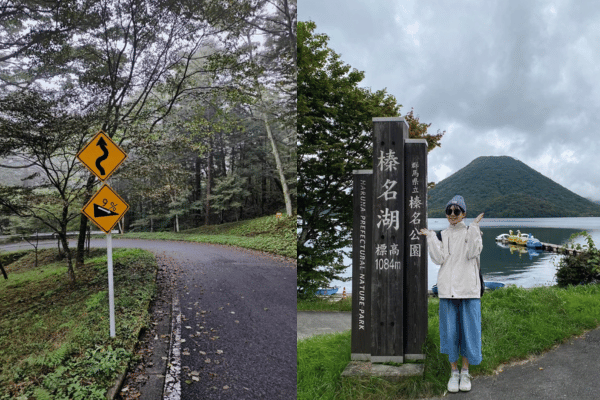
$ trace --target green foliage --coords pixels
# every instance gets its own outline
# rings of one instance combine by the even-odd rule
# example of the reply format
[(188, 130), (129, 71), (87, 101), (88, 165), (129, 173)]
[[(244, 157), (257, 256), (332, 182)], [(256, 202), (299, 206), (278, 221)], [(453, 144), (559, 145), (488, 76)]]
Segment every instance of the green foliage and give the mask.
[[(596, 328), (600, 322), (600, 285), (585, 285), (563, 289), (556, 287), (544, 287), (525, 289), (512, 286), (492, 291), (482, 301), (482, 347), (483, 359), (480, 365), (470, 367), (470, 374), (475, 375), (491, 374), (502, 364), (540, 354), (572, 336), (581, 334), (584, 330)], [(298, 399), (338, 399), (342, 400), (431, 398), (444, 396), (450, 371), (448, 356), (440, 353), (439, 330), (439, 298), (430, 298), (428, 305), (428, 332), (424, 348), (426, 359), (423, 379), (392, 384), (376, 378), (361, 380), (341, 380), (341, 373), (350, 360), (350, 332), (331, 335), (320, 335), (298, 342)]]
[[(69, 285), (61, 278), (66, 269), (64, 260), (56, 261), (58, 252), (54, 249), (40, 250), (40, 268), (33, 267), (33, 251), (7, 266), (12, 275), (9, 281), (0, 281), (0, 346), (0, 361), (4, 367), (0, 371), (0, 399), (31, 398), (72, 399), (101, 399), (117, 374), (129, 359), (141, 328), (148, 323), (147, 314), (149, 302), (155, 293), (156, 263), (153, 254), (137, 249), (115, 249), (113, 253), (115, 288), (116, 338), (109, 338), (108, 298), (106, 290), (107, 275), (105, 249), (93, 250), (92, 256), (81, 269), (81, 278), (76, 286)], [(22, 283), (11, 287), (11, 281)]]
[(596, 248), (592, 238), (586, 231), (574, 234), (570, 238), (571, 248), (574, 239), (580, 236), (584, 237), (586, 241), (585, 246), (577, 245), (576, 247), (584, 251), (576, 255), (569, 254), (561, 259), (557, 268), (556, 276), (557, 284), (561, 287), (565, 287), (569, 285), (582, 285), (600, 282), (600, 251)]
[[(346, 268), (343, 264), (344, 248), (351, 243), (353, 170), (372, 168), (372, 117), (391, 117), (400, 115), (400, 106), (395, 98), (384, 90), (373, 91), (359, 86), (365, 74), (342, 62), (340, 55), (327, 46), (328, 35), (316, 33), (316, 24), (310, 21), (298, 23), (297, 53), (298, 57), (298, 116), (297, 120), (298, 146), (298, 284), (301, 296), (311, 296), (314, 291), (333, 279), (342, 279), (339, 274)], [(405, 116), (412, 130), (410, 136), (427, 138), (429, 150), (439, 145), (442, 134), (427, 135), (428, 124), (421, 123), (412, 111)]]
[(570, 191), (521, 162), (507, 156), (493, 157), (478, 157), (462, 169), (438, 183), (428, 193), (428, 217), (433, 218), (444, 218), (445, 205), (455, 194), (460, 194), (466, 199), (468, 215), (473, 217), (485, 212), (486, 217), (502, 218), (569, 217), (600, 216), (600, 206)]
[(126, 233), (123, 237), (168, 240), (181, 240), (204, 243), (222, 244), (258, 250), (293, 258), (297, 256), (296, 249), (295, 218), (284, 215), (279, 219), (272, 215), (251, 220), (228, 223), (220, 225), (211, 225), (187, 230), (180, 233), (170, 232), (154, 232)]
[(297, 310), (300, 311), (352, 311), (352, 299), (350, 295), (345, 299), (335, 300), (337, 301), (332, 301), (326, 298), (320, 298), (316, 296), (308, 299), (297, 299)]

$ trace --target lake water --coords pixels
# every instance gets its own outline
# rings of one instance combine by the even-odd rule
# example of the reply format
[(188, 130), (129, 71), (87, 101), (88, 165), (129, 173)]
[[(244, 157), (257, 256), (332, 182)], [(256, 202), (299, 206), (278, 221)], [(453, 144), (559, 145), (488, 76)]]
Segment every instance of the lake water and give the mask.
[[(555, 284), (556, 265), (563, 256), (554, 253), (542, 251), (529, 251), (496, 243), (495, 239), (499, 234), (508, 233), (509, 228), (515, 232), (519, 230), (523, 233), (530, 233), (543, 242), (561, 245), (567, 243), (572, 234), (585, 230), (591, 235), (597, 248), (600, 247), (600, 218), (555, 218), (521, 219), (508, 218), (488, 219), (484, 218), (480, 224), (483, 235), (483, 249), (481, 255), (481, 267), (484, 280), (501, 282), (507, 284), (513, 284), (525, 288)], [(428, 218), (428, 228), (436, 231), (445, 229), (449, 226), (446, 218)], [(432, 262), (429, 257), (428, 270), (428, 289), (436, 284), (439, 267)], [(351, 281), (344, 282), (335, 280), (331, 285), (340, 287), (339, 294), (345, 286), (347, 294), (351, 292)], [(351, 259), (346, 258), (343, 264), (350, 267), (345, 270), (344, 277), (352, 277)], [(578, 238), (574, 242), (584, 244), (583, 238)], [(467, 225), (473, 220), (468, 218), (464, 220)]]

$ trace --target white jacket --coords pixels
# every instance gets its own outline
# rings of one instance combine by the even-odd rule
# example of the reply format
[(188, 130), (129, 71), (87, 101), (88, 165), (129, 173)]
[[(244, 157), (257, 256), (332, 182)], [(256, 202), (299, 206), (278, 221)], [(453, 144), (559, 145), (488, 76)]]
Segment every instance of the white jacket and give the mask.
[(429, 253), (433, 262), (441, 267), (438, 273), (437, 285), (439, 298), (480, 298), (480, 292), (481, 286), (477, 259), (482, 250), (482, 243), (481, 232), (477, 223), (472, 222), (468, 228), (462, 221), (441, 232), (442, 242), (438, 239), (435, 232), (429, 231), (427, 238)]

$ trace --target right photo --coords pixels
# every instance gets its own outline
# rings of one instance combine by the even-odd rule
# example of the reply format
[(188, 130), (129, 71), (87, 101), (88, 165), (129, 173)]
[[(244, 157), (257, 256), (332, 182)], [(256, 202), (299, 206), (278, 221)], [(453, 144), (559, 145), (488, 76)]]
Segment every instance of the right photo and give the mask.
[(600, 7), (590, 2), (521, 2), (515, 1), (457, 4), (447, 2), (341, 1), (299, 0), (297, 30), (297, 207), (297, 399), (439, 399), (455, 396), (467, 399), (597, 399), (600, 372), (595, 366), (600, 350), (600, 171), (594, 158), (600, 149), (599, 123), (600, 83), (597, 78)]

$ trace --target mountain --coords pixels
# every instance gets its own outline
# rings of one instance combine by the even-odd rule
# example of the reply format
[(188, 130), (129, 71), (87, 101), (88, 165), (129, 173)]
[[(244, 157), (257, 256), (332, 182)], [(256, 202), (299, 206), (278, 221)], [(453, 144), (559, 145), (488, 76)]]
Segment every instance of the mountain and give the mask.
[(428, 216), (435, 218), (445, 217), (445, 206), (454, 195), (459, 194), (465, 198), (469, 218), (484, 212), (486, 218), (494, 217), (499, 218), (513, 217), (517, 218), (548, 217), (577, 217), (600, 216), (600, 205), (582, 197), (574, 193), (541, 174), (520, 161), (508, 156), (489, 157), (479, 157), (463, 168), (440, 182), (428, 192)]

